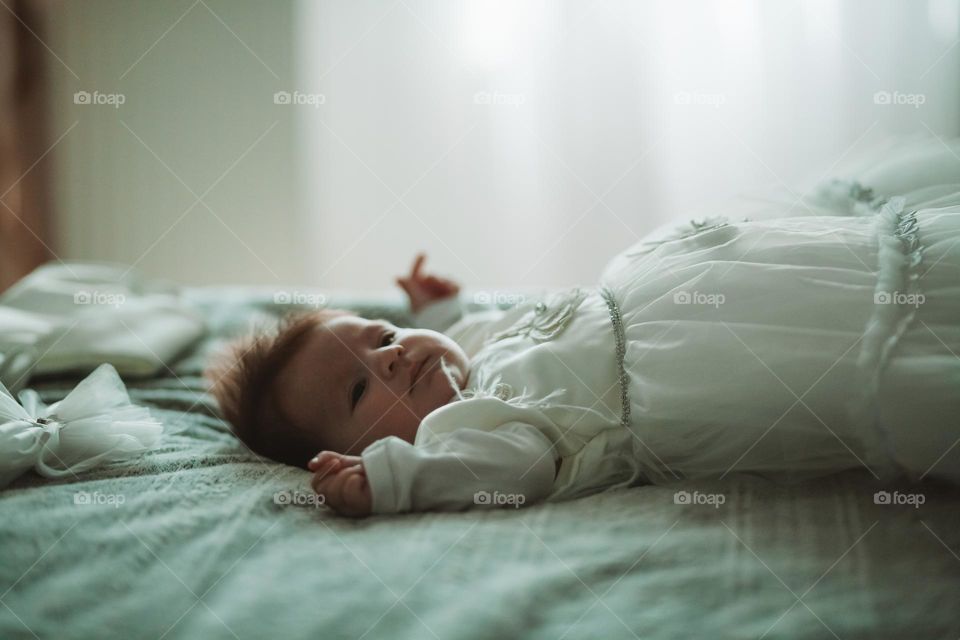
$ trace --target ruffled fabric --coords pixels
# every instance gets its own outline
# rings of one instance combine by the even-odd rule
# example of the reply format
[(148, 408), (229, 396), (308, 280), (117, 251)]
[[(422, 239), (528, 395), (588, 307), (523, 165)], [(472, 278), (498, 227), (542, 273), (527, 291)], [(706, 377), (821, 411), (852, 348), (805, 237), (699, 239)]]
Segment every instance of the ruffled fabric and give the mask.
[(923, 247), (919, 239), (916, 211), (904, 211), (904, 198), (896, 197), (888, 200), (872, 201), (869, 209), (876, 214), (876, 230), (878, 242), (878, 272), (874, 298), (874, 311), (865, 328), (858, 364), (860, 377), (858, 386), (860, 394), (853, 406), (854, 418), (859, 421), (869, 448), (869, 455), (887, 480), (903, 473), (896, 463), (892, 434), (877, 414), (879, 386), (882, 372), (904, 333), (914, 320), (923, 297), (920, 280), (923, 260)]
[(882, 199), (875, 194), (873, 189), (862, 185), (857, 181), (851, 180), (832, 179), (821, 184), (810, 198), (811, 204), (834, 212), (839, 215), (871, 215), (875, 213), (874, 204), (879, 205)]
[(155, 445), (163, 432), (163, 425), (153, 418), (146, 407), (132, 404), (123, 382), (112, 365), (102, 364), (62, 400), (48, 407), (41, 402), (37, 393), (28, 389), (21, 392), (22, 406), (0, 383), (0, 487), (4, 486), (32, 467), (38, 473), (50, 479), (76, 474), (107, 462), (115, 462), (136, 456)]
[(577, 309), (587, 296), (587, 292), (578, 288), (574, 288), (568, 291), (556, 293), (549, 296), (544, 300), (528, 303), (533, 309), (523, 316), (511, 327), (490, 337), (489, 342), (520, 336), (531, 338), (535, 342), (544, 342), (555, 339), (566, 327), (574, 315)]
[[(936, 460), (959, 435), (950, 398), (956, 396), (960, 370), (949, 351), (956, 342), (957, 289), (949, 281), (958, 268), (953, 247), (960, 194), (937, 186), (888, 198), (856, 182), (830, 181), (820, 192), (820, 207), (834, 216), (798, 216), (714, 225), (681, 238), (660, 242), (652, 252), (644, 242), (629, 248), (611, 261), (602, 280), (613, 289), (625, 322), (631, 425), (638, 437), (637, 453), (653, 482), (666, 483), (681, 477), (722, 477), (731, 472), (756, 473), (772, 479), (797, 481), (850, 468), (865, 468), (879, 478), (922, 474), (949, 475), (953, 459)], [(931, 210), (931, 196), (941, 208)]]

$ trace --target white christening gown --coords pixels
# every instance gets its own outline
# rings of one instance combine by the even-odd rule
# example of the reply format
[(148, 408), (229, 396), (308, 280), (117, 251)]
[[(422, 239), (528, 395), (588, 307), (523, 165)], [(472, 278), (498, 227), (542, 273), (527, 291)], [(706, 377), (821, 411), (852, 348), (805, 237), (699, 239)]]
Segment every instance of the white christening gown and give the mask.
[(960, 188), (931, 200), (917, 201), (916, 196), (875, 197), (856, 183), (846, 183), (853, 215), (842, 217), (807, 216), (757, 221), (722, 220), (690, 229), (689, 235), (638, 244), (613, 259), (602, 276), (619, 303), (626, 346), (623, 364), (628, 381), (629, 418), (648, 477), (654, 482), (748, 472), (785, 480), (800, 479), (860, 466), (879, 478), (941, 476), (960, 481), (960, 255)]
[(893, 147), (863, 161), (857, 172), (826, 181), (809, 196), (752, 202), (745, 216), (719, 216), (655, 232), (611, 259), (596, 286), (551, 295), (507, 311), (439, 323), (441, 303), (421, 315), (463, 344), (473, 367), (462, 397), (425, 417), (412, 444), (391, 436), (373, 443), (362, 454), (376, 512), (499, 506), (570, 498), (606, 488), (747, 473), (787, 482), (858, 468), (881, 480), (939, 478), (960, 482), (960, 141), (927, 141)]

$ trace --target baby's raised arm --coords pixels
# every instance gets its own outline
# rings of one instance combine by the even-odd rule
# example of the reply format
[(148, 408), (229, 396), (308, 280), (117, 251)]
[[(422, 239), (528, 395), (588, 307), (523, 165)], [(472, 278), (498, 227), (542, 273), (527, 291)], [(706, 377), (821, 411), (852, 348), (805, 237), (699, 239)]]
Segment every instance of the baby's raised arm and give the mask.
[(396, 281), (407, 294), (415, 326), (447, 334), (459, 344), (470, 358), (480, 349), (489, 336), (512, 325), (516, 319), (516, 315), (497, 308), (468, 312), (459, 297), (460, 286), (451, 280), (424, 273), (422, 268), (426, 257), (423, 253), (417, 255), (410, 274), (405, 277), (399, 277)]
[(423, 265), (427, 256), (423, 253), (419, 253), (415, 258), (410, 274), (405, 277), (397, 277), (396, 282), (407, 294), (410, 304), (411, 311), (416, 314), (433, 302), (456, 297), (460, 290), (460, 286), (452, 280), (423, 272)]

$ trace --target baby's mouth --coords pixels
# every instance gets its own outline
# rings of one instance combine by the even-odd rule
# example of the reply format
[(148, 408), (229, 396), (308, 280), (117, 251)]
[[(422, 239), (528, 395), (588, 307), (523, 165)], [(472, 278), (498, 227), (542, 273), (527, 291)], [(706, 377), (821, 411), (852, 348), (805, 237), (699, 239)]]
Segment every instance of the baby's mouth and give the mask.
[(417, 364), (416, 364), (411, 372), (411, 376), (410, 391), (414, 390), (413, 389), (420, 380), (421, 374), (426, 368), (426, 364), (430, 359), (429, 355), (422, 360)]

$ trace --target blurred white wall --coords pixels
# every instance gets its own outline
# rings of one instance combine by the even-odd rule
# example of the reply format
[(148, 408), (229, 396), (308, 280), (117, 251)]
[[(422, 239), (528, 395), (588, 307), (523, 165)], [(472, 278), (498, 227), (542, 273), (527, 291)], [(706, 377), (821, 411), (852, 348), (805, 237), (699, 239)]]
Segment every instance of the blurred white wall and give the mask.
[[(54, 22), (47, 37), (54, 83), (52, 136), (63, 136), (53, 149), (59, 179), (54, 200), (59, 213), (54, 250), (64, 259), (99, 259), (133, 264), (147, 273), (190, 283), (235, 282), (267, 284), (307, 281), (307, 266), (297, 207), (293, 119), (273, 102), (273, 93), (292, 83), (293, 4), (250, 0), (184, 0), (159, 2), (148, 0), (56, 0), (49, 14)], [(122, 95), (123, 105), (95, 104), (94, 91), (101, 96)], [(76, 104), (73, 97), (78, 90), (91, 94), (90, 104)]]
[[(922, 132), (954, 136), (960, 127), (960, 19), (957, 0), (714, 0), (619, 2), (613, 0), (513, 1), (484, 0), (234, 1), (58, 0), (49, 40), (56, 83), (53, 132), (68, 132), (56, 146), (59, 255), (134, 263), (146, 272), (192, 283), (313, 284), (327, 287), (386, 288), (420, 248), (429, 251), (433, 267), (474, 286), (555, 285), (593, 281), (608, 257), (666, 219), (708, 213), (712, 202), (749, 188), (798, 183), (891, 133)], [(73, 104), (77, 90), (124, 93), (123, 106)], [(876, 92), (923, 97), (923, 105), (877, 103)], [(187, 209), (213, 184), (203, 203)]]

